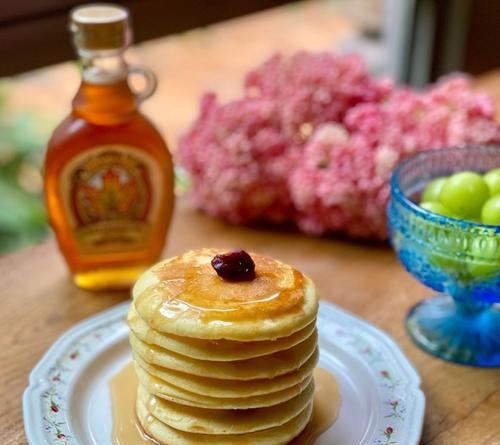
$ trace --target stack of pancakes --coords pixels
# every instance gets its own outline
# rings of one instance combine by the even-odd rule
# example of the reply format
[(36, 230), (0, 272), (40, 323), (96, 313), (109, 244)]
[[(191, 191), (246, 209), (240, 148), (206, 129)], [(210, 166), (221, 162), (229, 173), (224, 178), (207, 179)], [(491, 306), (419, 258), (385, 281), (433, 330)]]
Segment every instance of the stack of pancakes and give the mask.
[(211, 265), (211, 259), (221, 250), (201, 249), (159, 263), (143, 275), (135, 285), (128, 320), (131, 331), (130, 337), (139, 384), (136, 409), (138, 420), (147, 434), (161, 443), (171, 445), (232, 444), (275, 445), (288, 443), (303, 430), (311, 418), (314, 387), (312, 373), (318, 360), (316, 320), (318, 300), (314, 285), (309, 279), (293, 268), (270, 258), (253, 254), (256, 276), (252, 281), (232, 282), (219, 277)]

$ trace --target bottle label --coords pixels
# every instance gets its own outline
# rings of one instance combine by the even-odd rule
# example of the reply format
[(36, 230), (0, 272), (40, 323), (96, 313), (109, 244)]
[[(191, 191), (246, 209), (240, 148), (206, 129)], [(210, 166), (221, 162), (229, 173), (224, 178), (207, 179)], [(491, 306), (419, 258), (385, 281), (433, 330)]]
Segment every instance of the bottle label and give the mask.
[(71, 159), (64, 167), (61, 176), (61, 194), (66, 216), (81, 254), (103, 254), (145, 249), (151, 235), (152, 223), (156, 218), (159, 208), (161, 185), (161, 173), (155, 160), (143, 150), (125, 145), (106, 145), (92, 148)]

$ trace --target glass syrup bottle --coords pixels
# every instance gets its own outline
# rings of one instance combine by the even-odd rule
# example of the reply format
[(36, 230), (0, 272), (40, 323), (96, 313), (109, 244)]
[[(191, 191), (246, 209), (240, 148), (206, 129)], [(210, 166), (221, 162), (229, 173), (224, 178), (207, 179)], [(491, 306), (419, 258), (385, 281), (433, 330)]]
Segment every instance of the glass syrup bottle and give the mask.
[[(132, 41), (128, 10), (120, 6), (108, 5), (89, 5), (76, 8), (71, 14), (71, 30), (83, 68), (81, 85), (72, 103), (72, 111), (54, 131), (47, 148), (44, 179), (46, 202), (49, 218), (60, 248), (79, 287), (91, 290), (128, 288), (143, 270), (158, 259), (162, 250), (171, 217), (174, 198), (172, 158), (163, 139), (157, 130), (138, 110), (139, 103), (153, 94), (156, 84), (155, 76), (146, 68), (127, 65), (122, 54)], [(132, 72), (143, 75), (147, 84), (141, 92), (134, 93), (128, 83), (128, 75)]]

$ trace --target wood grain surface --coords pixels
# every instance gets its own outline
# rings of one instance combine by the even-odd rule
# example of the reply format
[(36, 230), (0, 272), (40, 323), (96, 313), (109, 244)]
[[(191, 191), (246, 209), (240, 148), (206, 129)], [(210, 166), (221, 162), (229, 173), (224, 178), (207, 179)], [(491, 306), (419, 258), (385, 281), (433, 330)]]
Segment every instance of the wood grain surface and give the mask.
[[(427, 403), (422, 444), (437, 445), (500, 445), (500, 371), (493, 369), (478, 369), (447, 363), (423, 353), (412, 344), (404, 330), (404, 317), (411, 306), (431, 293), (405, 272), (388, 246), (360, 244), (340, 240), (311, 238), (292, 232), (235, 227), (207, 217), (192, 209), (187, 199), (181, 198), (178, 203), (164, 256), (178, 254), (188, 249), (206, 246), (239, 247), (264, 253), (290, 263), (312, 277), (318, 286), (322, 297), (368, 320), (384, 330), (395, 339), (414, 364), (421, 376)], [(129, 293), (90, 293), (75, 289), (69, 277), (65, 265), (53, 240), (0, 259), (0, 299), (1, 303), (0, 324), (0, 445), (20, 445), (26, 443), (23, 428), (21, 400), (31, 370), (54, 340), (78, 321), (127, 299)]]

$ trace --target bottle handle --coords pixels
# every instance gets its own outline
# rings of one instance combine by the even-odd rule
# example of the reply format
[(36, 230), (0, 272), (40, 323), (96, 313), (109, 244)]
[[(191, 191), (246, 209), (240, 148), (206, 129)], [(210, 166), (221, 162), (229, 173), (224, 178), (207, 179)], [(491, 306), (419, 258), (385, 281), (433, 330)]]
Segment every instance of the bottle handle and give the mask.
[(128, 67), (129, 74), (136, 74), (140, 75), (144, 77), (146, 83), (144, 88), (140, 91), (134, 92), (135, 95), (139, 103), (147, 99), (153, 95), (157, 87), (157, 80), (155, 75), (152, 70), (147, 67), (142, 66), (138, 65), (133, 65)]

